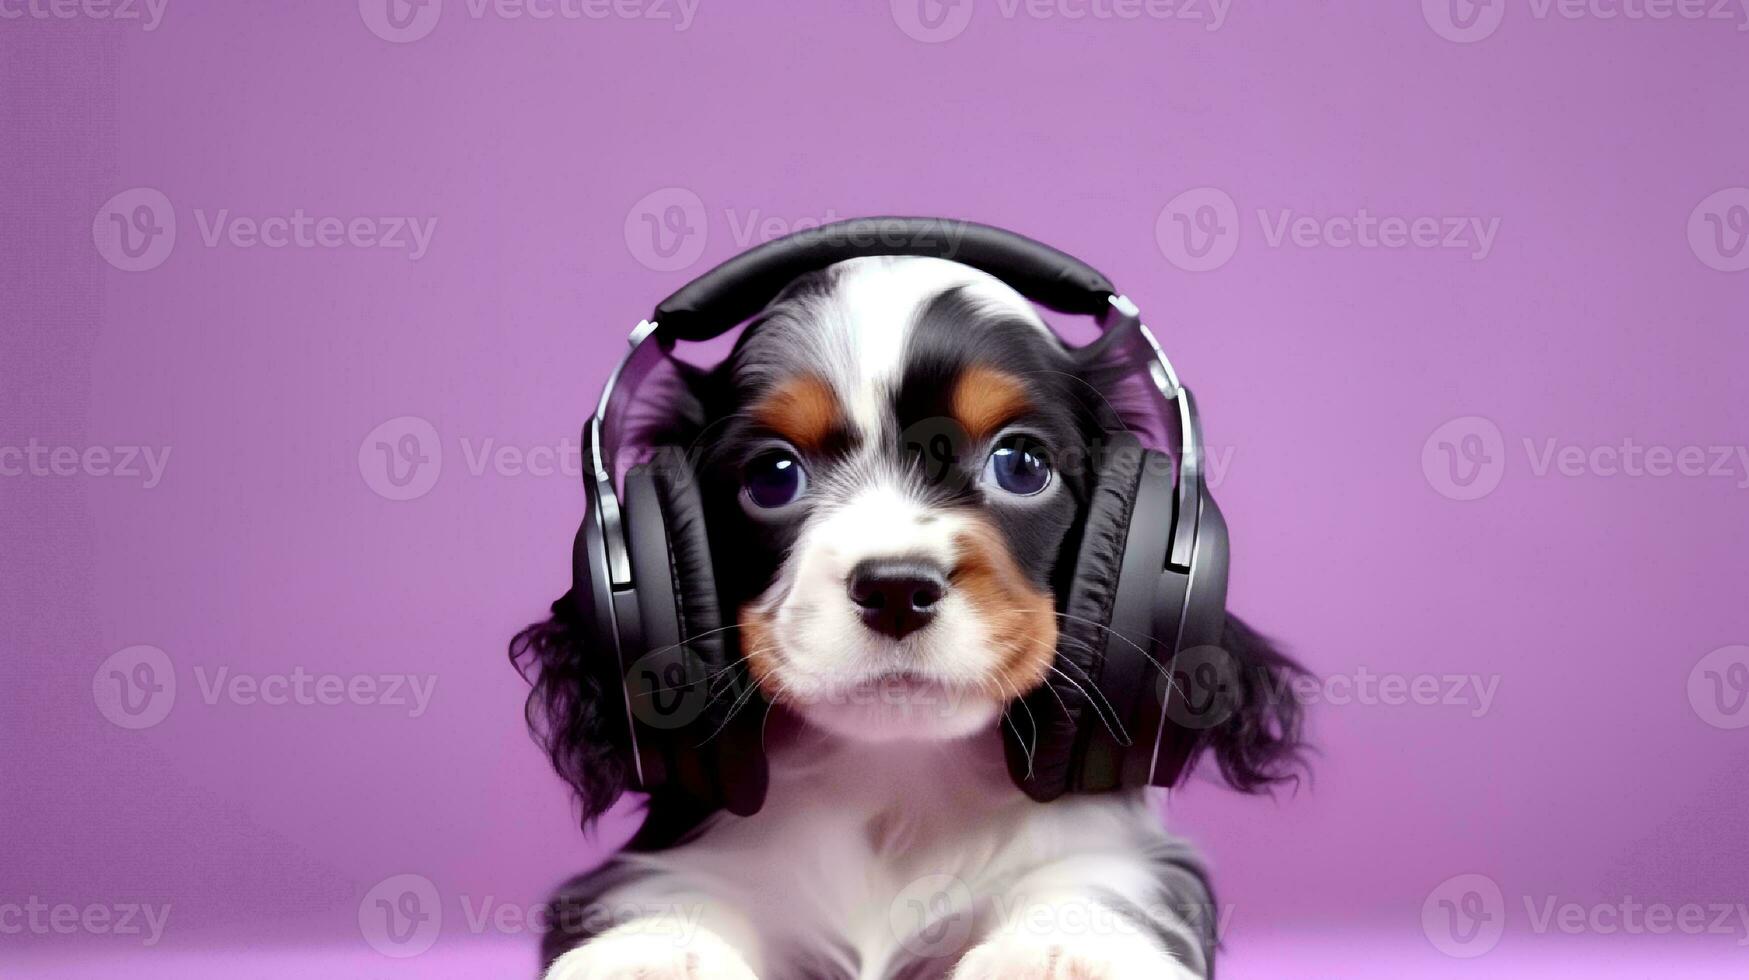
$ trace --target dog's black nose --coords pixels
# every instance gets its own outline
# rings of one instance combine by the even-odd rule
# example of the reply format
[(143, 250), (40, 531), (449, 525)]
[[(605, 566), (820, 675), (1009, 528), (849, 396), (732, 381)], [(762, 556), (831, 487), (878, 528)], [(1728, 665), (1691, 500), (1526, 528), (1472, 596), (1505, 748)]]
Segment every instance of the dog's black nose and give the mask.
[(858, 563), (852, 570), (848, 580), (849, 596), (859, 609), (862, 620), (870, 629), (898, 640), (927, 625), (933, 618), (947, 587), (946, 576), (933, 563), (915, 559), (869, 559)]

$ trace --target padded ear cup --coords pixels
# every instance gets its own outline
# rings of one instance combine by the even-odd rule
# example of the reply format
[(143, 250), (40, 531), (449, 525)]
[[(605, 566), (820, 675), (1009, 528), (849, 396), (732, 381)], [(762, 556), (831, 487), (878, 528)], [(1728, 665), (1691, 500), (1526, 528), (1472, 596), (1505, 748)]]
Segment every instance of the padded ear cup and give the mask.
[[(1127, 725), (1128, 719), (1111, 717), (1099, 685), (1107, 641), (1106, 630), (1117, 594), (1129, 526), (1146, 457), (1137, 439), (1126, 433), (1112, 434), (1097, 472), (1083, 522), (1082, 534), (1058, 625), (1057, 670), (1026, 701), (1027, 712), (1010, 712), (1010, 719), (1028, 714), (1015, 723), (1021, 734), (1004, 725), (1008, 765), (1015, 782), (1032, 798), (1047, 802), (1075, 788), (1081, 733), (1085, 728)], [(1036, 725), (1035, 738), (1021, 738)]]
[(648, 757), (659, 752), (659, 778), (651, 778), (652, 788), (672, 787), (701, 802), (744, 815), (756, 812), (763, 801), (766, 781), (763, 754), (745, 745), (747, 726), (728, 720), (740, 695), (755, 696), (736, 683), (725, 638), (702, 502), (694, 473), (680, 451), (662, 448), (651, 461), (631, 469), (625, 479), (625, 519), (634, 586), (637, 592), (645, 646), (627, 679), (631, 712), (646, 750), (646, 774), (653, 770)]

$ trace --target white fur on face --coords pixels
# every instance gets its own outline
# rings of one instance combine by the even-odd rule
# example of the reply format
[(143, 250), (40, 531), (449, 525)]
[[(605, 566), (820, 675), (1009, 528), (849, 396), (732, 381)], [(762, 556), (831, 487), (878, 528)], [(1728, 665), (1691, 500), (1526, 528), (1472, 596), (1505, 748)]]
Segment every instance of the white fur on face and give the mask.
[(863, 444), (861, 452), (809, 484), (813, 507), (775, 581), (742, 617), (756, 625), (744, 638), (758, 645), (748, 653), (756, 674), (770, 693), (822, 729), (861, 740), (954, 739), (989, 729), (1009, 700), (1024, 693), (1001, 674), (1007, 650), (994, 640), (997, 627), (964, 590), (949, 588), (929, 625), (897, 641), (867, 629), (848, 593), (849, 572), (863, 561), (883, 558), (927, 560), (947, 575), (967, 556), (958, 552), (976, 526), (965, 514), (928, 505), (914, 479), (880, 451), (894, 430), (890, 400), (904, 373), (907, 343), (918, 314), (930, 300), (955, 287), (1050, 334), (1032, 306), (1009, 286), (975, 269), (945, 260), (877, 257), (840, 262), (828, 293), (809, 297), (785, 323), (771, 327), (792, 340), (802, 366), (825, 380)]
[(769, 681), (784, 702), (824, 729), (849, 737), (878, 741), (911, 738), (956, 738), (984, 729), (997, 717), (1006, 698), (990, 689), (995, 653), (988, 639), (988, 627), (964, 595), (950, 588), (940, 601), (933, 623), (897, 641), (868, 630), (847, 593), (850, 571), (863, 560), (883, 558), (925, 559), (948, 571), (959, 560), (952, 542), (968, 525), (962, 517), (923, 506), (907, 495), (894, 479), (866, 485), (842, 503), (817, 512), (806, 525), (781, 577), (758, 603), (769, 624), (774, 666)]

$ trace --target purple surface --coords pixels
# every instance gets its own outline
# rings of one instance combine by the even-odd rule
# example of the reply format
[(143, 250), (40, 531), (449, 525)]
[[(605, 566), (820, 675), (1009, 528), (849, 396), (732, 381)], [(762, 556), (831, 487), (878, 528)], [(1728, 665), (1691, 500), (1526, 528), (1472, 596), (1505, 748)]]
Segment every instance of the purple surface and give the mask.
[[(273, 5), (171, 0), (158, 21), (95, 19), (78, 6), (8, 0), (0, 35), (0, 666), (0, 938), (40, 976), (87, 975), (108, 955), (149, 976), (525, 973), (531, 936), (473, 940), (459, 903), (527, 906), (626, 832), (623, 819), (587, 841), (519, 724), (521, 684), (502, 660), (503, 640), (563, 589), (580, 488), (545, 455), (569, 447), (625, 332), (655, 300), (714, 261), (797, 224), (877, 212), (947, 213), (1014, 227), (1087, 257), (1139, 302), (1202, 399), (1236, 547), (1233, 603), (1330, 679), (1315, 705), (1316, 785), (1274, 804), (1196, 784), (1175, 799), (1174, 821), (1211, 853), (1233, 947), (1231, 976), (1637, 976), (1741, 973), (1749, 926), (1648, 940), (1606, 913), (1628, 903), (1738, 907), (1749, 900), (1749, 757), (1748, 456), (1749, 248), (1746, 20), (1606, 18), (1565, 6), (1390, 4), (1222, 3), (1222, 21), (1045, 17), (993, 0), (950, 7), (937, 35), (907, 5), (705, 4), (692, 20), (528, 18), (449, 0), (427, 36), (395, 35), (377, 1)], [(442, 946), (397, 963), (360, 938), (373, 887), (400, 873), (428, 878), (444, 905)], [(155, 956), (111, 929), (12, 928), (31, 901), (74, 908), (171, 907)], [(1340, 246), (1361, 212), (1461, 227), (1460, 248)], [(177, 234), (130, 258), (113, 231), (151, 201), (161, 192)], [(278, 248), (252, 244), (247, 223), (300, 214), (342, 222)], [(1724, 475), (1647, 475), (1626, 441), (1675, 466), (1691, 446)], [(151, 663), (175, 677), (175, 698), (114, 700)], [(375, 447), (407, 440), (431, 460), (400, 486)], [(308, 674), (306, 697), (266, 705), (246, 685)], [(433, 684), (425, 708), (381, 703), (394, 677)], [(423, 247), (364, 247), (408, 218), (432, 233)], [(1538, 921), (1550, 904), (1579, 907), (1578, 935)], [(675, 214), (695, 233), (651, 239)], [(1205, 253), (1207, 216), (1229, 229)]]
[[(1400, 943), (1390, 938), (1355, 939), (1341, 935), (1269, 937), (1233, 948), (1221, 965), (1221, 977), (1293, 978), (1297, 980), (1365, 980), (1412, 977), (1439, 980), (1448, 978), (1520, 976), (1551, 980), (1642, 980), (1649, 977), (1681, 976), (1685, 980), (1735, 980), (1743, 976), (1742, 950), (1699, 949), (1648, 943), (1604, 943), (1583, 940), (1569, 945), (1533, 944), (1521, 948), (1499, 947), (1482, 961), (1447, 958), (1419, 943)], [(531, 973), (529, 950), (510, 941), (459, 940), (415, 958), (389, 959), (353, 946), (303, 946), (294, 948), (208, 949), (192, 952), (169, 951), (152, 957), (112, 952), (91, 952), (80, 958), (28, 955), (16, 960), (15, 967), (32, 980), (83, 980), (94, 975), (124, 975), (142, 980), (245, 976), (260, 980), (303, 980), (310, 977), (343, 977), (364, 980), (411, 978), (439, 980), (526, 976)]]

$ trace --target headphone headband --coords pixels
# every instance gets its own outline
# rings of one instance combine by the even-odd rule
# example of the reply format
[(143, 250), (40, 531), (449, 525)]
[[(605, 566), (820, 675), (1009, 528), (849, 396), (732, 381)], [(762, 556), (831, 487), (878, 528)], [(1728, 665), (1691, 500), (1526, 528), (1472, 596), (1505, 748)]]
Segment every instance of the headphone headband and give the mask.
[(721, 263), (660, 302), (652, 316), (668, 338), (691, 341), (714, 339), (755, 314), (797, 277), (847, 259), (875, 255), (933, 257), (953, 260), (989, 273), (1040, 304), (1060, 312), (1091, 315), (1102, 314), (1116, 290), (1105, 276), (1075, 257), (1021, 235), (987, 225), (953, 219), (912, 217), (869, 217), (840, 221), (774, 239)]
[[(1169, 558), (1176, 567), (1188, 567), (1195, 535), (1195, 509), (1187, 505), (1202, 488), (1202, 432), (1190, 396), (1135, 305), (1092, 266), (1057, 249), (1003, 228), (954, 219), (911, 217), (869, 217), (836, 222), (774, 239), (721, 263), (671, 294), (628, 335), (629, 350), (611, 373), (583, 435), (589, 474), (601, 500), (613, 501), (615, 480), (622, 469), (620, 431), (626, 421), (632, 393), (662, 362), (677, 340), (702, 341), (723, 335), (754, 315), (798, 276), (850, 258), (877, 255), (949, 258), (996, 276), (1033, 301), (1057, 311), (1095, 316), (1102, 332), (1134, 328), (1153, 354), (1148, 366), (1149, 379), (1178, 422), (1182, 476), (1178, 503), (1187, 519), (1176, 521)], [(606, 506), (606, 544), (611, 582), (621, 586), (630, 582), (630, 564), (618, 526), (617, 505)]]

